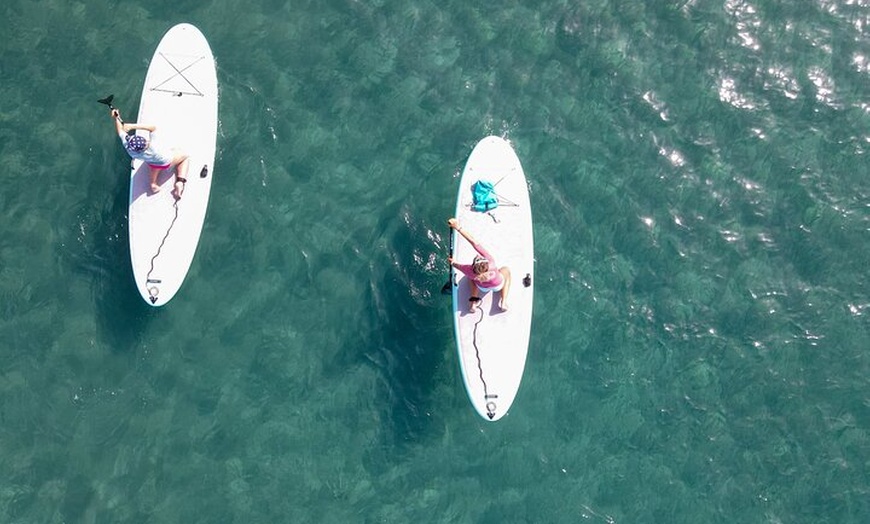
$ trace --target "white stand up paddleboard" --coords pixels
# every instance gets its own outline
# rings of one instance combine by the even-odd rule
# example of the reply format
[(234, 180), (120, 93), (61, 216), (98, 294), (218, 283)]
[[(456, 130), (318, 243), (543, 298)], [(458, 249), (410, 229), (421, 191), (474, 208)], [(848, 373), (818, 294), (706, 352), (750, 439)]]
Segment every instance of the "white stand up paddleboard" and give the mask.
[[(466, 276), (454, 268), (451, 275), (455, 334), (461, 370), (467, 393), (475, 409), (484, 419), (494, 421), (505, 415), (513, 403), (522, 379), (529, 342), (532, 315), (534, 280), (533, 228), (527, 182), (519, 159), (508, 142), (496, 136), (490, 136), (480, 141), (473, 150), (462, 173), (455, 214), (462, 228), (468, 232), (493, 256), (500, 267), (507, 266), (511, 272), (511, 284), (508, 296), (508, 311), (502, 312), (498, 306), (499, 292), (483, 293), (476, 312), (468, 313), (470, 289)], [(496, 208), (483, 212), (473, 211), (472, 185), (479, 180), (492, 182), (499, 203)], [(452, 230), (453, 256), (455, 263), (470, 264), (477, 251), (457, 232)]]
[(128, 215), (130, 250), (135, 283), (143, 299), (152, 306), (163, 306), (177, 293), (189, 269), (201, 234), (209, 199), (215, 154), (218, 119), (218, 91), (214, 58), (205, 37), (197, 28), (189, 24), (180, 24), (173, 27), (163, 36), (149, 64), (136, 122), (157, 126), (153, 141), (167, 149), (176, 148), (188, 154), (190, 159), (186, 186), (181, 199), (176, 202), (172, 194), (175, 169), (163, 171), (158, 179), (162, 191), (154, 194), (149, 193), (149, 167), (140, 160), (133, 160), (132, 165)]

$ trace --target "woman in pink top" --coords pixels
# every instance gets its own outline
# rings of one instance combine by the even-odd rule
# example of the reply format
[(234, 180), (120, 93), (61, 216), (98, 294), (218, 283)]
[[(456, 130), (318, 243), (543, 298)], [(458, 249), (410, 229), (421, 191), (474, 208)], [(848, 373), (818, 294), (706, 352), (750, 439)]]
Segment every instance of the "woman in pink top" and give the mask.
[(470, 288), (470, 300), (469, 312), (475, 312), (479, 301), (481, 292), (502, 292), (498, 305), (502, 311), (507, 311), (507, 296), (509, 291), (511, 278), (509, 267), (503, 267), (499, 268), (491, 254), (474, 239), (471, 235), (461, 228), (457, 219), (453, 218), (448, 220), (448, 225), (462, 235), (478, 253), (471, 264), (459, 264), (453, 261), (452, 257), (448, 258), (449, 263), (468, 277)]

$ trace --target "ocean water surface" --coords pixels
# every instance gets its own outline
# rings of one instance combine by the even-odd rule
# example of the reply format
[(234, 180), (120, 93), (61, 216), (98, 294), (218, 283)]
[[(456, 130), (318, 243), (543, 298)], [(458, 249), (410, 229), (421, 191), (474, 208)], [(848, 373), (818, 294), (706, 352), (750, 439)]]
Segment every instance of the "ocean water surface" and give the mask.
[[(870, 520), (870, 181), (870, 4), (866, 0), (621, 2), (560, 0), (479, 2), (409, 0), (73, 2), (6, 0), (0, 8), (0, 423), (0, 523), (246, 523), (296, 522), (605, 523), (862, 523)], [(127, 237), (128, 164), (100, 98), (114, 92), (116, 106), (133, 118), (151, 54), (165, 31), (180, 21), (194, 23), (207, 36), (216, 57), (220, 87), (220, 130), (210, 205), (198, 251), (182, 289), (164, 309), (143, 303), (132, 283)], [(510, 139), (529, 177), (535, 227), (537, 290), (525, 380), (509, 415), (495, 424), (477, 417), (466, 398), (454, 349), (449, 299), (438, 293), (447, 273), (446, 240), (459, 174), (475, 142), (491, 133)]]

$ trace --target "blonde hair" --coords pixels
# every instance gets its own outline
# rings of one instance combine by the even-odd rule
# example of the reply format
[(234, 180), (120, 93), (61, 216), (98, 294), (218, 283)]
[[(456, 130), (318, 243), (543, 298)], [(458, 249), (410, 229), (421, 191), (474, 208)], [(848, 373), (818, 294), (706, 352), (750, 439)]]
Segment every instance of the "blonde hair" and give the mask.
[(489, 261), (484, 257), (480, 256), (476, 256), (473, 261), (472, 265), (472, 269), (475, 274), (481, 274), (486, 272), (489, 268)]

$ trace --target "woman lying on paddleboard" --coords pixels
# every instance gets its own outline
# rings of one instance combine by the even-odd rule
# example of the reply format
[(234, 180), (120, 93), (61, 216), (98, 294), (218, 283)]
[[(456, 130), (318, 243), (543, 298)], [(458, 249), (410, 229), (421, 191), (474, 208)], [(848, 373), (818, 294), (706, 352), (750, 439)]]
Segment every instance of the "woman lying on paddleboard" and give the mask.
[(511, 279), (509, 267), (499, 268), (491, 254), (460, 226), (456, 218), (448, 219), (448, 225), (462, 235), (478, 253), (471, 264), (456, 264), (450, 256), (448, 260), (451, 265), (466, 275), (470, 285), (469, 312), (475, 312), (480, 298), (480, 293), (495, 292), (502, 292), (498, 305), (502, 311), (508, 311), (507, 300)]
[[(109, 111), (115, 122), (116, 130), (127, 152), (132, 158), (144, 161), (150, 169), (150, 189), (152, 193), (157, 193), (160, 189), (157, 180), (159, 173), (164, 170), (176, 168), (176, 178), (172, 194), (179, 200), (184, 190), (188, 168), (188, 155), (184, 154), (173, 148), (167, 152), (164, 148), (158, 148), (152, 143), (156, 137), (156, 126), (133, 123), (123, 123), (118, 110), (113, 108)], [(142, 136), (127, 133), (138, 129), (147, 130), (150, 134), (149, 140)]]

